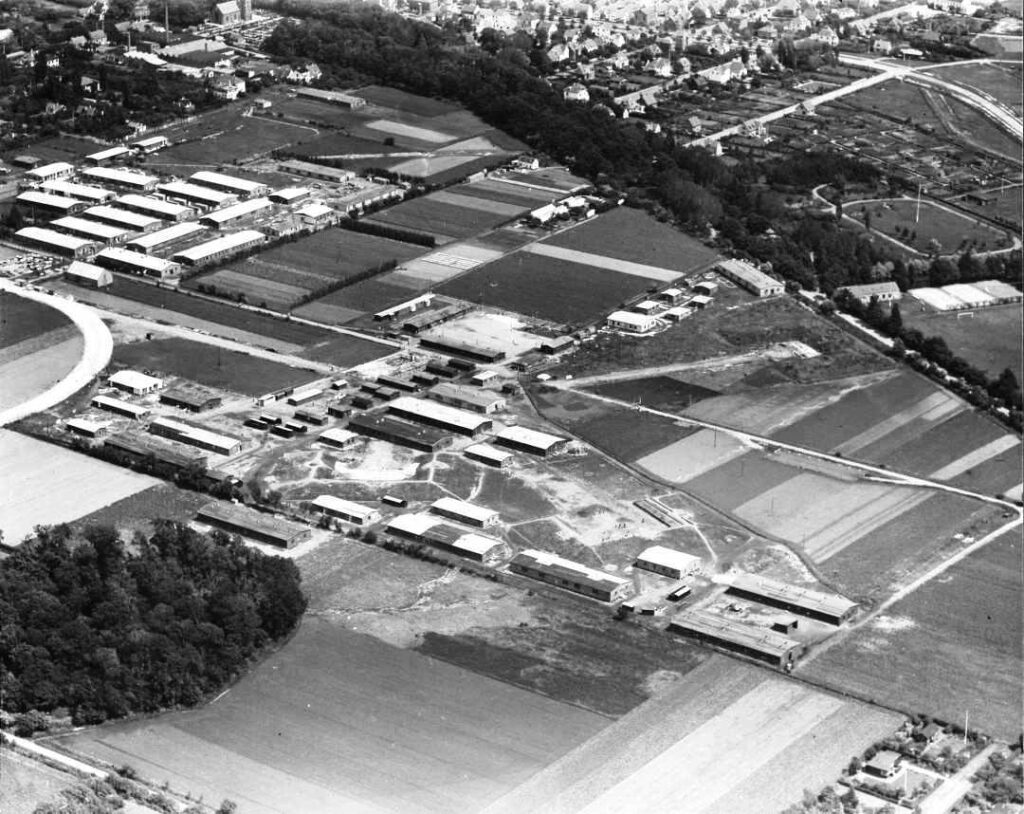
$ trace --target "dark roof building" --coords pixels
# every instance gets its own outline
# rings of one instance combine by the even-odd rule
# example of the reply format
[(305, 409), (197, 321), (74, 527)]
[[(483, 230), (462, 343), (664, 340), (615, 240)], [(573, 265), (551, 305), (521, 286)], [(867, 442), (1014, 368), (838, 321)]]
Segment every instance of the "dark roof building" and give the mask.
[(196, 515), (197, 520), (234, 534), (285, 548), (292, 548), (311, 537), (312, 531), (309, 527), (299, 523), (275, 517), (242, 505), (220, 502), (212, 502), (199, 509)]
[(451, 435), (433, 428), (415, 425), (386, 416), (378, 415), (364, 414), (350, 418), (347, 428), (365, 436), (426, 452), (433, 452), (451, 444)]
[(782, 668), (791, 668), (803, 650), (803, 645), (787, 636), (766, 629), (724, 618), (708, 612), (697, 610), (678, 615), (668, 626), (668, 630), (693, 638), (730, 652), (742, 655)]
[(857, 607), (856, 603), (840, 595), (789, 584), (763, 576), (741, 573), (735, 576), (727, 591), (731, 594), (763, 604), (768, 605), (831, 624), (840, 625), (852, 617)]
[(547, 552), (527, 550), (519, 553), (509, 562), (509, 570), (514, 573), (529, 577), (567, 590), (605, 602), (611, 602), (625, 599), (631, 591), (632, 584), (629, 580), (594, 569)]

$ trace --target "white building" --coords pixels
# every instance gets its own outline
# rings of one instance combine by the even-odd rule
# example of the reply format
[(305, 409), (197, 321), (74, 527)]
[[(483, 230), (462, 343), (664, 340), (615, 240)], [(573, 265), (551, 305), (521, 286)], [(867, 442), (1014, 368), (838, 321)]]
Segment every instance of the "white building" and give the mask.
[(701, 570), (702, 564), (701, 558), (659, 545), (655, 545), (646, 549), (638, 555), (634, 563), (635, 567), (675, 579), (678, 579)]
[(500, 521), (500, 516), (498, 512), (464, 501), (449, 497), (437, 499), (431, 506), (430, 512), (455, 520), (464, 524), (483, 528), (497, 525)]
[(346, 500), (330, 495), (320, 495), (312, 503), (313, 507), (325, 515), (357, 526), (364, 527), (374, 524), (380, 520), (380, 514), (378, 510), (352, 501)]
[(609, 328), (637, 333), (648, 333), (659, 325), (659, 319), (653, 315), (624, 311), (619, 310), (608, 315), (607, 322)]
[(163, 387), (163, 380), (132, 370), (123, 370), (109, 376), (109, 384), (119, 389), (137, 395), (153, 392)]

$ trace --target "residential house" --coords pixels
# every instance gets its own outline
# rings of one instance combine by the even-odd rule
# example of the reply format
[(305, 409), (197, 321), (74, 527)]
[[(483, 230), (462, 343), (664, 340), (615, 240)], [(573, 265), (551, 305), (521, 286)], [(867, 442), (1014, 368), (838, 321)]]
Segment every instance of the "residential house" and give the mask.
[(580, 83), (572, 83), (564, 88), (563, 93), (563, 98), (567, 101), (586, 103), (590, 101), (590, 94), (586, 87)]

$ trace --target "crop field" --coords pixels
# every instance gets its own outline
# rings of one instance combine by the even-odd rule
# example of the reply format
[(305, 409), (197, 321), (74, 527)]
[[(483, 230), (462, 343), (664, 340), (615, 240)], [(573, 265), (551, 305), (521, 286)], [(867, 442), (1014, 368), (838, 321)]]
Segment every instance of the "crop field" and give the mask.
[(245, 161), (286, 146), (312, 140), (319, 133), (312, 128), (271, 120), (264, 117), (239, 118), (232, 122), (225, 122), (225, 128), (215, 134), (202, 136), (197, 140), (175, 145), (147, 158), (147, 164), (158, 166), (162, 164), (185, 164), (215, 166), (222, 164), (228, 155), (235, 162)]
[(544, 243), (548, 245), (577, 250), (625, 261), (676, 271), (680, 274), (690, 274), (710, 266), (718, 256), (716, 252), (672, 227), (661, 223), (640, 210), (624, 207), (620, 207), (557, 234)]
[(943, 720), (962, 723), (969, 713), (970, 727), (1013, 742), (1022, 732), (1020, 667), (1022, 655), (1022, 559), (1020, 534), (1016, 529), (958, 563), (941, 577), (928, 583), (813, 661), (797, 669), (797, 673), (902, 709), (931, 715)]
[(5, 484), (0, 496), (0, 529), (3, 533), (5, 546), (17, 546), (38, 525), (49, 525), (70, 522), (130, 495), (156, 485), (160, 481), (54, 445), (5, 430), (0, 430), (0, 483)]
[(231, 305), (188, 295), (171, 289), (160, 287), (115, 275), (114, 283), (106, 290), (115, 297), (167, 310), (167, 319), (174, 319), (173, 312), (178, 312), (210, 322), (302, 346), (330, 338), (334, 335), (324, 329), (239, 309)]
[(297, 316), (336, 325), (346, 324), (355, 320), (367, 313), (374, 313), (396, 303), (412, 298), (416, 293), (404, 286), (388, 282), (390, 274), (379, 278), (368, 279), (340, 289), (294, 310), (293, 313)]
[(203, 343), (177, 338), (168, 338), (136, 342), (115, 346), (113, 364), (118, 367), (149, 370), (167, 376), (179, 376), (204, 385), (252, 396), (262, 395), (277, 390), (300, 385), (320, 377), (317, 373)]
[(293, 243), (289, 243), (214, 272), (189, 279), (183, 286), (192, 290), (201, 285), (214, 285), (219, 290), (234, 295), (243, 294), (249, 304), (265, 305), (274, 310), (287, 310), (304, 297), (327, 286), (376, 269), (383, 269), (387, 264), (411, 259), (423, 253), (424, 249), (389, 239), (338, 229), (327, 229)]
[(1024, 380), (1024, 354), (1020, 340), (1024, 326), (1024, 311), (1018, 303), (977, 309), (967, 312), (942, 313), (933, 311), (922, 303), (920, 308), (905, 307), (902, 312), (904, 326), (919, 330), (926, 336), (940, 336), (953, 352), (992, 377), (996, 377), (1006, 368), (1012, 369), (1019, 381)]
[(6, 349), (56, 330), (70, 326), (71, 322), (63, 313), (42, 303), (19, 296), (0, 292), (0, 350)]
[(607, 725), (607, 718), (448, 665), (347, 630), (326, 620), (306, 617), (297, 635), (219, 699), (200, 709), (144, 721), (100, 727), (61, 739), (75, 751), (119, 765), (127, 760), (144, 777), (213, 801), (228, 797), (253, 814), (289, 814), (294, 811), (435, 812), (477, 811)]
[(415, 231), (420, 233), (433, 235), (441, 242), (474, 236), (494, 227), (510, 219), (507, 215), (488, 212), (482, 209), (442, 202), (427, 196), (408, 201), (386, 209), (367, 218), (368, 221)]
[(961, 251), (971, 246), (976, 251), (990, 251), (1010, 247), (1010, 236), (1004, 231), (951, 209), (926, 201), (920, 203), (920, 219), (916, 217), (917, 201), (910, 198), (895, 199), (873, 200), (869, 202), (852, 201), (844, 205), (844, 212), (863, 224), (870, 214), (870, 229), (893, 237), (922, 253), (929, 252), (933, 240), (938, 242), (941, 252), (945, 254)]
[(650, 284), (649, 280), (632, 275), (523, 252), (516, 252), (472, 271), (441, 286), (438, 293), (558, 323), (579, 324), (593, 321), (620, 306), (622, 302), (645, 291)]
[(839, 775), (851, 757), (896, 728), (903, 721), (899, 715), (822, 693), (715, 654), (696, 669), (666, 684), (661, 694), (616, 722), (488, 808), (486, 814), (517, 814), (524, 811), (600, 814), (615, 811), (677, 811), (692, 814), (757, 814), (782, 810), (800, 799), (801, 788), (819, 788)]

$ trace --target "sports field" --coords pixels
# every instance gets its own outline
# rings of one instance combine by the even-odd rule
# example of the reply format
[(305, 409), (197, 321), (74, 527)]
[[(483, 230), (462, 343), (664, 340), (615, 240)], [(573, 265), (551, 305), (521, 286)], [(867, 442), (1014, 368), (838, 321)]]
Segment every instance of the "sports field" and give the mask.
[(495, 681), (349, 631), (326, 620), (307, 617), (294, 638), (215, 702), (192, 712), (168, 714), (155, 719), (88, 730), (61, 740), (72, 749), (97, 759), (133, 765), (141, 776), (208, 800), (233, 799), (246, 814), (309, 812), (383, 812), (396, 813), (477, 811), (606, 726), (607, 718)]
[(414, 258), (426, 250), (412, 245), (370, 235), (332, 228), (270, 250), (225, 268), (189, 279), (183, 286), (190, 289), (211, 286), (232, 296), (243, 295), (249, 304), (265, 306), (275, 310), (287, 310), (302, 298), (347, 279)]
[(1004, 231), (951, 209), (926, 201), (920, 203), (920, 216), (917, 215), (918, 203), (914, 198), (900, 198), (865, 201), (852, 201), (844, 205), (844, 212), (864, 225), (866, 216), (870, 216), (870, 229), (890, 236), (922, 253), (930, 252), (934, 241), (938, 242), (942, 254), (951, 254), (971, 247), (976, 251), (991, 251), (1010, 247), (1012, 243), (1008, 234)]
[(220, 122), (221, 128), (213, 132), (190, 132), (186, 124), (184, 136), (193, 140), (174, 145), (147, 158), (147, 163), (153, 165), (168, 164), (206, 166), (212, 168), (223, 164), (226, 156), (237, 162), (246, 161), (286, 146), (312, 140), (319, 132), (309, 127), (271, 120), (265, 117), (242, 117), (236, 109), (233, 118)]
[(642, 277), (524, 252), (515, 252), (442, 285), (437, 292), (453, 297), (558, 323), (579, 324), (595, 320), (620, 306), (624, 300), (642, 293), (651, 285), (651, 281)]
[(926, 336), (940, 336), (953, 353), (995, 378), (1006, 368), (1012, 369), (1020, 382), (1024, 379), (1024, 352), (1020, 338), (1024, 329), (1024, 311), (1018, 303), (950, 313), (936, 312), (915, 300), (912, 306), (906, 303), (901, 310), (904, 326), (919, 330)]
[(604, 814), (608, 812), (685, 812), (689, 814), (760, 814), (782, 810), (800, 799), (802, 788), (816, 789), (835, 780), (852, 756), (898, 727), (901, 716), (816, 691), (716, 654), (701, 666), (670, 684), (663, 694), (633, 711), (486, 809), (486, 814), (517, 814), (528, 811), (540, 814)]
[(179, 376), (204, 385), (253, 396), (300, 385), (322, 377), (317, 372), (303, 370), (280, 363), (207, 344), (180, 338), (167, 338), (141, 341), (115, 346), (113, 361), (115, 367), (148, 370), (162, 376)]
[(38, 525), (49, 525), (69, 522), (156, 484), (160, 481), (60, 447), (6, 430), (0, 430), (0, 529), (3, 533), (5, 546), (18, 545)]
[(545, 241), (546, 245), (581, 251), (616, 259), (674, 271), (680, 274), (688, 274), (704, 269), (713, 263), (718, 255), (715, 251), (668, 225), (659, 222), (641, 210), (625, 207), (617, 208), (562, 232)]
[(847, 689), (896, 707), (962, 724), (967, 713), (971, 727), (1012, 742), (1022, 733), (1022, 691), (1019, 672), (1022, 656), (1022, 546), (1018, 529), (966, 558), (941, 577), (925, 585), (807, 665), (796, 672), (840, 689)]
[(72, 324), (68, 318), (58, 310), (41, 303), (13, 294), (0, 291), (0, 351)]
[(393, 206), (367, 217), (366, 221), (395, 227), (433, 236), (441, 243), (477, 235), (510, 219), (509, 215), (490, 211), (473, 205), (471, 200), (464, 205), (448, 202), (428, 195)]

